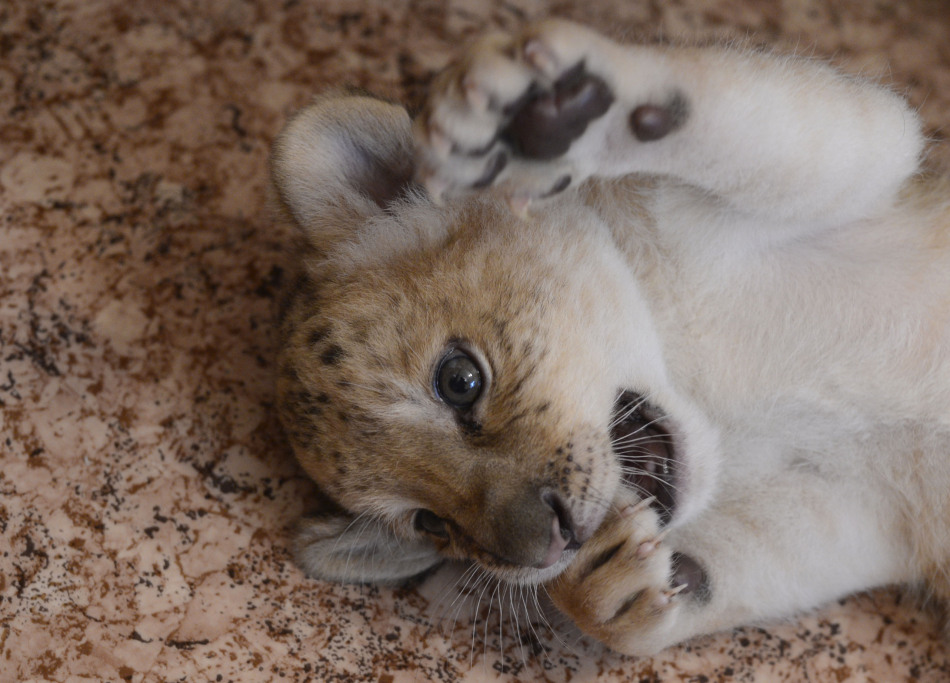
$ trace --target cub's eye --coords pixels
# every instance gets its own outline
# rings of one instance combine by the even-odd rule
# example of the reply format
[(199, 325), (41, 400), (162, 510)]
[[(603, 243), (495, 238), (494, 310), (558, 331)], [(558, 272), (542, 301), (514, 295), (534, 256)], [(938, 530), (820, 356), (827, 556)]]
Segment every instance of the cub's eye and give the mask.
[(438, 516), (430, 510), (424, 509), (418, 509), (415, 514), (413, 523), (416, 530), (425, 532), (441, 538), (448, 538), (448, 533), (446, 520)]
[(482, 391), (482, 374), (478, 365), (473, 358), (463, 351), (456, 349), (448, 354), (442, 361), (437, 369), (434, 383), (436, 393), (444, 402), (457, 409), (465, 409), (471, 407), (479, 397)]

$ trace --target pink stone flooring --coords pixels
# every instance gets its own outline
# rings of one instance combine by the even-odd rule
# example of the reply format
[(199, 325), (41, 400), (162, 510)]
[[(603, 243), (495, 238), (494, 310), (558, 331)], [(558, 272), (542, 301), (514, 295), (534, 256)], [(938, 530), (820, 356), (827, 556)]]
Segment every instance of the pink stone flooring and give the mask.
[(456, 609), (454, 583), (442, 574), (415, 588), (396, 590), (329, 585), (304, 579), (287, 554), (288, 528), (314, 493), (294, 463), (273, 416), (273, 308), (283, 234), (268, 218), (266, 180), (268, 145), (288, 114), (323, 87), (346, 82), (415, 103), (425, 81), (472, 32), (551, 12), (582, 19), (608, 31), (628, 25), (631, 34), (744, 37), (833, 58), (848, 69), (885, 78), (920, 107), (935, 142), (934, 162), (950, 159), (944, 137), (950, 114), (950, 4), (936, 0), (883, 1), (857, 0), (585, 0), (377, 0), (3, 0), (0, 4), (0, 681), (485, 681), (950, 681), (950, 657), (931, 616), (894, 590), (862, 595), (788, 623), (721, 634), (642, 660), (621, 657), (541, 624), (498, 627), (499, 599)]

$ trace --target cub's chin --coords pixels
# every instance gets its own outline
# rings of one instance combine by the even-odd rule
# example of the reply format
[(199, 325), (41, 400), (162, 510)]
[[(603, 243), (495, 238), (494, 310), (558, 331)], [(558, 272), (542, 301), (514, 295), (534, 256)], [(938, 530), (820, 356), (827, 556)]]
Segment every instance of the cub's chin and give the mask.
[(570, 565), (577, 553), (577, 550), (566, 550), (558, 561), (548, 567), (541, 569), (530, 567), (483, 567), (497, 579), (503, 582), (520, 586), (529, 587), (537, 586), (554, 579)]

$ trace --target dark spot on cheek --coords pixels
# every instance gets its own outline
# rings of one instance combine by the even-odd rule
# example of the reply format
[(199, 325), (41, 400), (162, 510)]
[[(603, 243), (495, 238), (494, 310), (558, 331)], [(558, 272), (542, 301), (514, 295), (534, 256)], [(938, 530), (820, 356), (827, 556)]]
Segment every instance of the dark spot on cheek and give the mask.
[(630, 116), (630, 127), (635, 137), (642, 142), (649, 142), (661, 139), (682, 126), (688, 117), (687, 105), (684, 97), (677, 92), (666, 105), (644, 104), (635, 108)]
[(337, 365), (344, 356), (343, 350), (340, 346), (333, 344), (328, 347), (320, 356), (322, 362), (326, 365)]
[(329, 334), (329, 330), (324, 327), (318, 328), (311, 331), (308, 337), (308, 342), (310, 346), (315, 346), (321, 343)]
[(295, 412), (305, 415), (314, 416), (323, 413), (321, 407), (317, 405), (318, 399), (309, 392), (305, 390), (299, 390), (288, 394), (289, 404)]
[(459, 419), (459, 424), (463, 432), (472, 437), (476, 437), (482, 435), (483, 427), (481, 423), (468, 419)]

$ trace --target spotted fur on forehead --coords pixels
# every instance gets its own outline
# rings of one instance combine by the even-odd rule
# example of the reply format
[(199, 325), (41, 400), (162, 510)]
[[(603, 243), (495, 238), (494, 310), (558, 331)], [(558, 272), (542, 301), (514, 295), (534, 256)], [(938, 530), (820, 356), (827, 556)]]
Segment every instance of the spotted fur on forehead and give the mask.
[[(453, 248), (464, 251), (470, 246), (477, 259), (491, 258), (478, 250), (477, 239), (447, 233), (447, 240), (466, 241), (464, 246), (441, 244), (403, 258), (390, 252), (374, 271), (350, 278), (335, 272), (318, 284), (304, 276), (301, 284), (291, 290), (289, 308), (295, 311), (284, 335), (298, 337), (300, 348), (322, 365), (324, 375), (341, 365), (351, 354), (360, 354), (381, 378), (418, 369), (421, 347), (439, 348), (453, 340), (466, 340), (484, 348), (507, 375), (494, 400), (501, 401), (516, 397), (547, 352), (539, 322), (532, 320), (532, 309), (543, 307), (553, 294), (537, 286), (492, 293), (486, 291), (477, 268), (460, 269), (438, 261)], [(509, 322), (512, 316), (525, 325), (516, 336)]]
[[(499, 207), (473, 203), (444, 219), (440, 239), (433, 230), (423, 230), (411, 251), (406, 241), (398, 249), (377, 251), (374, 268), (356, 268), (353, 261), (322, 262), (306, 270), (290, 289), (280, 387), (284, 422), (304, 465), (331, 495), (353, 496), (356, 492), (392, 488), (410, 474), (368, 459), (373, 448), (382, 443), (388, 459), (414, 463), (421, 443), (432, 443), (432, 457), (461, 450), (467, 453), (454, 467), (462, 474), (466, 461), (484, 454), (519, 453), (530, 447), (533, 464), (523, 461), (534, 480), (547, 482), (573, 500), (605, 495), (603, 467), (594, 464), (609, 448), (602, 426), (578, 425), (550, 393), (535, 389), (551, 370), (549, 316), (563, 307), (564, 284), (558, 275), (564, 259), (554, 252), (546, 259), (533, 254), (533, 241), (516, 225), (508, 236), (490, 214)], [(445, 347), (456, 342), (470, 344), (484, 353), (493, 379), (486, 408), (472, 422), (460, 423), (440, 412), (432, 388), (433, 371)], [(417, 422), (448, 420), (437, 434), (416, 433), (414, 445), (393, 434), (393, 415), (418, 415)], [(518, 286), (486, 286), (486, 280), (505, 276), (530, 252), (536, 278), (521, 278)], [(356, 249), (355, 243), (340, 248), (343, 252)], [(417, 429), (411, 423), (400, 431)], [(390, 481), (380, 481), (389, 472)]]

